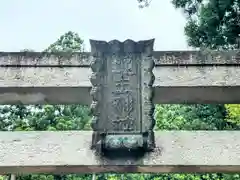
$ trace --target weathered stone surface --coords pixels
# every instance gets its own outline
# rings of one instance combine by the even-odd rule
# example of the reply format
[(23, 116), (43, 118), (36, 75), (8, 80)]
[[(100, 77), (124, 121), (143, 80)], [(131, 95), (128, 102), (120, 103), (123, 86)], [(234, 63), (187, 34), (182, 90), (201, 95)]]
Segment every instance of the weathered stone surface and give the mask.
[(36, 52), (0, 52), (0, 66), (39, 66), (37, 67), (44, 66), (79, 66), (83, 67), (85, 66), (89, 67), (90, 63), (89, 53), (56, 53)]
[[(79, 104), (90, 105), (92, 100), (90, 95), (91, 85), (89, 78), (92, 72), (90, 68), (80, 68), (74, 67), (68, 68), (46, 67), (26, 68), (0, 67), (0, 104), (12, 104), (16, 103), (31, 104), (39, 103), (58, 104), (72, 104), (70, 103)], [(155, 76), (155, 82), (153, 86), (155, 95), (153, 99), (154, 103), (240, 103), (240, 94), (238, 93), (240, 89), (240, 70), (239, 66), (183, 66), (179, 67), (173, 66), (163, 66), (159, 67), (155, 67), (153, 71)]]
[[(52, 54), (48, 53), (32, 52), (0, 52), (0, 66), (49, 66), (73, 66), (90, 67), (90, 53), (86, 52), (82, 53), (56, 53)], [(240, 64), (240, 52), (235, 50), (233, 51), (154, 51), (153, 55), (156, 66), (161, 65), (184, 65), (186, 64), (191, 65), (210, 64), (214, 65), (215, 64), (221, 65), (222, 64)]]
[(154, 52), (155, 64), (158, 65), (211, 65), (236, 64), (240, 64), (240, 52), (239, 50), (227, 51), (210, 51), (204, 50), (206, 51), (156, 51)]
[[(68, 67), (61, 68), (53, 67), (26, 67), (22, 68), (18, 67), (0, 67), (0, 104), (12, 104), (16, 103), (31, 104), (39, 103), (58, 104), (70, 103), (79, 104), (90, 105), (92, 100), (90, 95), (91, 85), (89, 78), (90, 78), (92, 72), (90, 68)], [(240, 70), (239, 66), (162, 66), (153, 68), (153, 72), (155, 76), (155, 82), (153, 85), (154, 93), (155, 95), (153, 99), (154, 103), (236, 103), (240, 103), (240, 96), (239, 92), (240, 88)]]
[[(93, 114), (92, 127), (94, 131), (93, 138), (93, 147), (95, 147), (99, 144), (104, 147), (105, 146), (116, 148), (115, 141), (123, 147), (121, 148), (132, 149), (125, 146), (126, 144), (133, 143), (137, 145), (136, 140), (127, 140), (130, 138), (127, 135), (137, 136), (142, 134), (143, 144), (142, 148), (147, 149), (145, 150), (154, 148), (154, 138), (153, 131), (154, 121), (153, 117), (154, 107), (152, 100), (152, 88), (154, 77), (152, 70), (154, 66), (154, 62), (152, 56), (154, 40), (151, 40), (135, 42), (131, 40), (127, 40), (122, 42), (115, 40), (108, 42), (91, 40), (90, 42), (91, 46), (92, 62), (91, 66), (93, 73), (91, 77), (91, 82), (93, 86), (91, 92), (93, 99), (91, 106)], [(110, 134), (114, 137), (114, 134), (119, 134), (121, 135), (120, 139), (113, 139), (113, 141), (105, 141)], [(121, 139), (125, 139), (129, 143), (124, 143)], [(132, 147), (133, 145), (128, 146)]]
[(14, 174), (23, 173), (29, 174), (34, 173), (53, 173), (57, 174), (66, 173), (117, 172), (139, 172), (146, 173), (150, 172), (159, 173), (163, 172), (167, 173), (176, 172), (204, 172), (202, 173), (211, 172), (213, 173), (218, 172), (225, 173), (234, 172), (239, 172), (240, 164), (240, 131), (165, 131), (155, 132), (156, 143), (156, 147), (153, 152), (145, 154), (145, 157), (125, 158), (119, 158), (111, 159), (103, 157), (101, 158), (90, 150), (92, 131), (75, 131), (53, 132), (29, 132), (0, 132), (0, 174), (16, 173)]
[(91, 72), (90, 68), (83, 68), (73, 67), (69, 68), (65, 67), (66, 68), (46, 67), (37, 67), (33, 68), (33, 67), (29, 68), (25, 67), (1, 67), (0, 70), (0, 87), (73, 87), (86, 86), (90, 87), (90, 83), (89, 79)]
[[(92, 72), (90, 68), (80, 68), (76, 67), (66, 68), (46, 67), (42, 68), (38, 67), (34, 68), (33, 67), (29, 68), (23, 67), (25, 68), (16, 67), (18, 68), (8, 67), (0, 67), (0, 87), (67, 87), (91, 87), (91, 83), (89, 79), (91, 76)], [(239, 66), (174, 66), (160, 66), (153, 69), (155, 80), (153, 86), (158, 87), (164, 87), (169, 86), (174, 87), (178, 86), (183, 87), (216, 86), (240, 86), (240, 70)]]

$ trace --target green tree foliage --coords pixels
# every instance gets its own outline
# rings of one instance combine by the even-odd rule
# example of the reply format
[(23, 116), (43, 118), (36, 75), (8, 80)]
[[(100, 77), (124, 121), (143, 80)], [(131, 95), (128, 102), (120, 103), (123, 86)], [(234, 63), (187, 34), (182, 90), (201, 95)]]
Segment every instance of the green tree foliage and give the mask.
[(156, 106), (156, 110), (155, 117), (157, 121), (156, 125), (156, 129), (161, 130), (161, 129), (168, 130), (223, 130), (233, 126), (232, 124), (228, 123), (225, 119), (226, 111), (224, 107), (224, 105), (204, 105), (200, 104), (192, 105), (182, 105), (178, 104), (180, 105), (158, 105)]
[[(184, 14), (185, 14), (187, 19), (187, 23), (185, 27), (185, 33), (187, 37), (188, 43), (190, 46), (199, 48), (220, 49), (234, 49), (238, 47), (237, 39), (240, 35), (240, 0), (172, 0), (172, 4), (173, 4), (175, 8), (183, 10)], [(137, 0), (141, 7), (148, 7), (152, 0)]]
[(172, 0), (173, 5), (177, 8), (183, 9), (187, 17), (188, 22), (185, 28), (185, 32), (188, 38), (188, 42), (190, 46), (197, 47), (201, 47), (213, 49), (224, 48), (224, 49), (235, 48), (237, 44), (236, 40), (240, 33), (240, 0), (210, 0), (206, 1), (202, 0)]
[(239, 129), (240, 127), (240, 105), (238, 104), (227, 104), (225, 105), (227, 112), (226, 121), (232, 123), (230, 124), (234, 124), (235, 126), (234, 130), (235, 129)]
[(50, 52), (83, 52), (84, 50), (84, 42), (77, 33), (70, 31), (67, 32), (61, 36), (60, 37), (57, 41), (52, 44), (45, 50), (43, 51)]

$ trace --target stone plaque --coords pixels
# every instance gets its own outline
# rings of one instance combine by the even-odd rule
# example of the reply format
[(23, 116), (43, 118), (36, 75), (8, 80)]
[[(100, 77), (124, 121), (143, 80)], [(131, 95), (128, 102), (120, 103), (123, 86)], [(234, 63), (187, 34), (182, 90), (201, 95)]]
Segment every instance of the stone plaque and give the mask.
[(92, 147), (101, 146), (101, 148), (107, 147), (108, 149), (121, 147), (130, 149), (139, 148), (150, 150), (154, 148), (154, 135), (153, 133), (154, 121), (153, 117), (154, 107), (152, 100), (153, 93), (152, 84), (153, 86), (154, 77), (152, 70), (154, 66), (154, 60), (152, 56), (154, 40), (149, 40), (136, 42), (129, 40), (122, 42), (115, 40), (109, 42), (90, 40), (91, 48), (91, 57), (92, 59), (91, 66), (93, 73), (91, 77), (92, 88), (91, 93), (93, 100), (91, 107), (93, 115), (92, 124), (93, 132)]

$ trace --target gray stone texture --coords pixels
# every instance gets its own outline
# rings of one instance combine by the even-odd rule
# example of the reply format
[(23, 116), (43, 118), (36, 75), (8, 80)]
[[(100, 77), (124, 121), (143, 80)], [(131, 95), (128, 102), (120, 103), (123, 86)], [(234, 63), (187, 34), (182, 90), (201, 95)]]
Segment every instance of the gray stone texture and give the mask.
[[(154, 81), (154, 77), (152, 70), (154, 66), (154, 62), (152, 56), (154, 40), (149, 40), (136, 42), (129, 40), (122, 42), (115, 40), (109, 42), (90, 40), (92, 60), (91, 67), (93, 72), (90, 80), (92, 84), (92, 88), (91, 93), (93, 101), (91, 107), (93, 113), (92, 126), (94, 131), (93, 138), (93, 147), (95, 148), (99, 143), (104, 148), (105, 145), (111, 148), (111, 141), (105, 141), (107, 135), (121, 134), (123, 139), (130, 139), (125, 135), (130, 134), (134, 136), (141, 134), (143, 139), (143, 148), (147, 150), (154, 148), (154, 137), (153, 133), (154, 121), (153, 117), (154, 107), (152, 100), (153, 92), (152, 86)], [(112, 145), (115, 149), (116, 140), (124, 148), (126, 147), (124, 142), (121, 142), (117, 138), (112, 140)], [(136, 140), (130, 141), (137, 145)], [(128, 148), (129, 151), (132, 148)]]
[[(91, 62), (91, 55), (89, 52), (79, 53), (53, 53), (31, 52), (0, 52), (0, 66), (13, 66), (17, 65), (28, 66), (89, 66)], [(214, 64), (240, 64), (240, 50), (222, 51), (213, 51), (205, 50), (203, 51), (154, 51), (153, 56), (156, 66), (161, 65), (182, 65), (189, 64), (187, 65)]]
[[(91, 89), (91, 83), (89, 79), (92, 73), (89, 65), (91, 61), (89, 53), (57, 54), (53, 54), (29, 52), (30, 53), (22, 52), (14, 53), (0, 52), (0, 104), (14, 104), (18, 103), (27, 104), (47, 103), (54, 104), (78, 104), (91, 105), (92, 98), (89, 93)], [(155, 76), (155, 81), (153, 85), (153, 89), (155, 95), (153, 99), (154, 103), (240, 103), (240, 94), (238, 93), (240, 89), (240, 72), (238, 51), (211, 52), (187, 51), (156, 51), (152, 53), (157, 66), (152, 70)], [(210, 54), (211, 55), (205, 56), (201, 54)], [(220, 54), (221, 58), (215, 55)], [(202, 58), (202, 61), (197, 60)], [(162, 61), (162, 64), (157, 63)]]
[(228, 173), (233, 172), (239, 172), (240, 164), (240, 131), (159, 131), (155, 132), (156, 147), (153, 152), (147, 153), (144, 157), (136, 158), (123, 158), (109, 159), (104, 157), (100, 157), (90, 150), (92, 131), (86, 131), (42, 132), (29, 132), (0, 132), (0, 174), (20, 173), (24, 173), (28, 174), (33, 173), (54, 173), (58, 174), (63, 173), (69, 173), (114, 172), (140, 172), (145, 173), (152, 172), (159, 173), (163, 172), (167, 173), (180, 172), (200, 172), (204, 173), (209, 172), (215, 173), (216, 172)]

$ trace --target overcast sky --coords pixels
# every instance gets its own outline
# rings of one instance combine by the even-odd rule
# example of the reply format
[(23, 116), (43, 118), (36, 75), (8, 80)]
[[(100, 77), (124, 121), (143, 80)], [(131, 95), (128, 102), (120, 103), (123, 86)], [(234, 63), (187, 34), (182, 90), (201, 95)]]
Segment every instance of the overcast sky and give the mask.
[(143, 40), (155, 38), (154, 50), (189, 50), (184, 33), (185, 18), (180, 10), (177, 11), (170, 2), (170, 0), (152, 0), (150, 7), (143, 9), (139, 9), (136, 0), (38, 0), (1, 0), (0, 5), (1, 9), (0, 14), (0, 51), (18, 51), (27, 48), (37, 51), (41, 51), (56, 40), (59, 36), (70, 30), (77, 32), (84, 40), (88, 51), (89, 49), (89, 39), (104, 40), (108, 41), (113, 39), (117, 39), (122, 41), (126, 39)]

